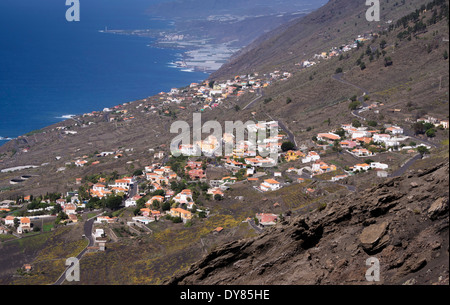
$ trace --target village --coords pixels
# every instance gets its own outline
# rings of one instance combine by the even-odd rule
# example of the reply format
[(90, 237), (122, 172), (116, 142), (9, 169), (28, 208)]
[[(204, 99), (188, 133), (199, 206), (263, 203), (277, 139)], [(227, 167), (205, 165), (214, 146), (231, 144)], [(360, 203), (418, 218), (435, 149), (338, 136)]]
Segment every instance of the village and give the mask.
[[(324, 180), (334, 183), (340, 183), (347, 178), (370, 171), (378, 178), (392, 177), (394, 169), (399, 170), (398, 160), (388, 157), (393, 153), (400, 153), (406, 160), (419, 154), (424, 156), (431, 147), (404, 134), (403, 127), (391, 124), (377, 125), (356, 118), (337, 129), (323, 130), (308, 140), (310, 145), (296, 146), (276, 121), (261, 122), (249, 127), (258, 132), (265, 132), (269, 126), (278, 130), (278, 136), (266, 139), (256, 147), (249, 141), (236, 142), (233, 134), (224, 133), (221, 139), (212, 136), (192, 144), (178, 146), (181, 156), (174, 156), (167, 150), (154, 151), (152, 161), (144, 168), (122, 176), (114, 175), (102, 175), (76, 178), (74, 182), (79, 188), (63, 194), (34, 196), (26, 194), (16, 201), (3, 201), (0, 206), (3, 223), (0, 228), (0, 233), (18, 237), (43, 230), (38, 224), (49, 217), (55, 225), (76, 224), (85, 212), (97, 214), (95, 225), (96, 235), (103, 250), (107, 227), (119, 223), (127, 224), (108, 231), (114, 241), (121, 236), (133, 236), (137, 234), (151, 234), (150, 224), (161, 222), (183, 223), (187, 230), (195, 218), (208, 218), (210, 213), (209, 202), (219, 202), (226, 198), (228, 190), (235, 185), (248, 183), (253, 191), (259, 193), (274, 192), (290, 185), (307, 181)], [(238, 98), (246, 94), (258, 94), (260, 90), (291, 77), (293, 72), (276, 71), (266, 74), (241, 75), (224, 82), (213, 82), (193, 83), (184, 88), (173, 88), (168, 92), (161, 92), (157, 96), (138, 101), (134, 111), (170, 117), (176, 115), (168, 106), (176, 105), (181, 111), (192, 105), (193, 109), (202, 112), (227, 104), (229, 98)], [(66, 164), (65, 170), (94, 166), (109, 158), (118, 159), (134, 148), (99, 152), (92, 156), (85, 155)], [(135, 114), (130, 110), (131, 102), (86, 114), (81, 118), (107, 117), (109, 123), (133, 121)], [(257, 224), (259, 230), (275, 225), (282, 214), (261, 212), (249, 215), (241, 221)], [(358, 43), (372, 39), (364, 34), (349, 44), (315, 56), (314, 59), (328, 59), (358, 47)], [(426, 117), (416, 121), (428, 131), (438, 127), (448, 129), (448, 120)], [(208, 176), (208, 170), (217, 168), (227, 171), (222, 177), (213, 179)], [(233, 149), (227, 154), (216, 157), (216, 151), (230, 144)], [(378, 104), (374, 103), (366, 107), (360, 107), (358, 113), (366, 111), (377, 111)], [(301, 70), (319, 63), (312, 60), (300, 62)], [(78, 133), (68, 127), (57, 127), (68, 136)], [(264, 157), (259, 154), (261, 148), (272, 153), (270, 157)], [(316, 189), (304, 186), (304, 193), (314, 193)], [(345, 163), (334, 159), (344, 155), (349, 157)], [(221, 232), (224, 228), (218, 227), (213, 231)], [(86, 125), (97, 124), (93, 120)], [(129, 213), (116, 213), (125, 210)], [(380, 156), (383, 161), (376, 161)]]

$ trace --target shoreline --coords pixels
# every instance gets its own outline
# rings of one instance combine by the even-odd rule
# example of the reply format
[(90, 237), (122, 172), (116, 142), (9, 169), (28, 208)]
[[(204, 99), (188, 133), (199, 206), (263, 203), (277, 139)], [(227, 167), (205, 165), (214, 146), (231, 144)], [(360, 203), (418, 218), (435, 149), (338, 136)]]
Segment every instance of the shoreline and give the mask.
[(180, 59), (167, 63), (172, 68), (177, 68), (184, 72), (199, 72), (211, 74), (216, 71), (232, 57), (237, 52), (243, 48), (231, 46), (235, 41), (224, 43), (215, 43), (211, 42), (211, 38), (197, 38), (162, 30), (110, 30), (106, 29), (104, 30), (99, 30), (100, 33), (143, 37), (155, 39), (156, 41), (147, 45), (147, 47), (155, 48), (176, 50), (180, 51)]

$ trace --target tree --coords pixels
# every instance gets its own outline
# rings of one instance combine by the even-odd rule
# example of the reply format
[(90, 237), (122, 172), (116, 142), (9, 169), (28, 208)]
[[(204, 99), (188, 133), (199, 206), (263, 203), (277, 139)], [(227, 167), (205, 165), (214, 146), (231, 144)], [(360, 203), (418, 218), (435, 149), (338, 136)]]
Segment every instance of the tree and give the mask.
[(216, 194), (215, 196), (214, 194), (214, 200), (219, 201), (221, 201), (223, 199), (221, 195), (220, 194)]
[(133, 172), (133, 176), (139, 176), (143, 175), (143, 170), (142, 169), (138, 169)]
[(436, 133), (435, 129), (431, 128), (432, 129), (428, 129), (426, 132), (426, 136), (430, 138), (431, 138), (435, 137), (435, 133)]
[(352, 111), (357, 109), (357, 108), (361, 106), (361, 103), (358, 101), (352, 101), (349, 105), (349, 109), (352, 110)]
[(425, 123), (423, 124), (426, 131), (427, 130), (428, 130), (433, 128), (434, 126), (434, 124), (430, 123)]
[(152, 205), (152, 207), (154, 210), (158, 210), (160, 208), (160, 204), (158, 200), (153, 200)]
[(292, 101), (293, 100), (289, 97), (287, 97), (286, 102), (286, 104), (290, 104)]
[(106, 207), (112, 210), (116, 210), (119, 209), (122, 203), (122, 197), (118, 196), (110, 196), (106, 201)]
[(55, 215), (62, 211), (62, 208), (60, 204), (56, 204), (53, 208), (51, 212), (53, 216), (54, 215)]
[(339, 129), (335, 131), (335, 135), (336, 134), (342, 138), (344, 138), (346, 133), (344, 129), (343, 128), (339, 128)]
[(361, 126), (361, 124), (359, 120), (355, 119), (352, 121), (352, 126), (356, 128), (362, 127)]
[(172, 220), (173, 223), (181, 223), (182, 222), (182, 218), (180, 217), (173, 217)]
[(20, 222), (19, 218), (14, 218), (13, 223), (14, 221), (14, 227), (17, 228), (19, 227), (20, 223)]
[(287, 142), (283, 142), (281, 146), (282, 151), (285, 152), (291, 150), (293, 150), (295, 148), (295, 144), (290, 141), (285, 141)]
[(343, 72), (343, 69), (340, 67), (336, 69), (335, 73), (338, 74)]
[(392, 57), (385, 57), (385, 67), (391, 66), (393, 63), (393, 62), (391, 58)]
[(375, 127), (379, 124), (375, 121), (368, 121), (367, 124), (372, 127)]
[(421, 145), (421, 147), (420, 145), (417, 149), (417, 151), (420, 153), (422, 157), (426, 154), (429, 154), (430, 153), (427, 147)]
[(424, 134), (426, 130), (425, 129), (424, 123), (422, 122), (417, 122), (413, 124), (412, 128), (414, 131), (415, 135)]

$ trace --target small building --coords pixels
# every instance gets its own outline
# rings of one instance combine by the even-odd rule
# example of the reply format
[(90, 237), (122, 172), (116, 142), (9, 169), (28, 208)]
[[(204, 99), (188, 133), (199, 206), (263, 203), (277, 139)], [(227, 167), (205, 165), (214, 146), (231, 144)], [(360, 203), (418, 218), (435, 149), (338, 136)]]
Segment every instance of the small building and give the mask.
[(262, 227), (266, 227), (275, 225), (278, 219), (278, 216), (275, 214), (258, 213), (260, 214), (256, 214), (256, 219), (257, 217), (260, 226)]
[(281, 183), (273, 179), (267, 179), (262, 183), (260, 185), (260, 189), (265, 192), (268, 191), (273, 191), (277, 190), (281, 188)]

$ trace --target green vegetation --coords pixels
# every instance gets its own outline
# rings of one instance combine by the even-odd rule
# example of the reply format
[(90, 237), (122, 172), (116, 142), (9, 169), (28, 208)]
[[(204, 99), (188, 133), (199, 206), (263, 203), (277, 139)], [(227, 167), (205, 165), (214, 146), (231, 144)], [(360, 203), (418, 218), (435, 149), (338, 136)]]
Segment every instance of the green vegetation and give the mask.
[(290, 151), (288, 150), (293, 150), (295, 148), (295, 144), (290, 141), (286, 141), (282, 143), (281, 148), (283, 152)]

